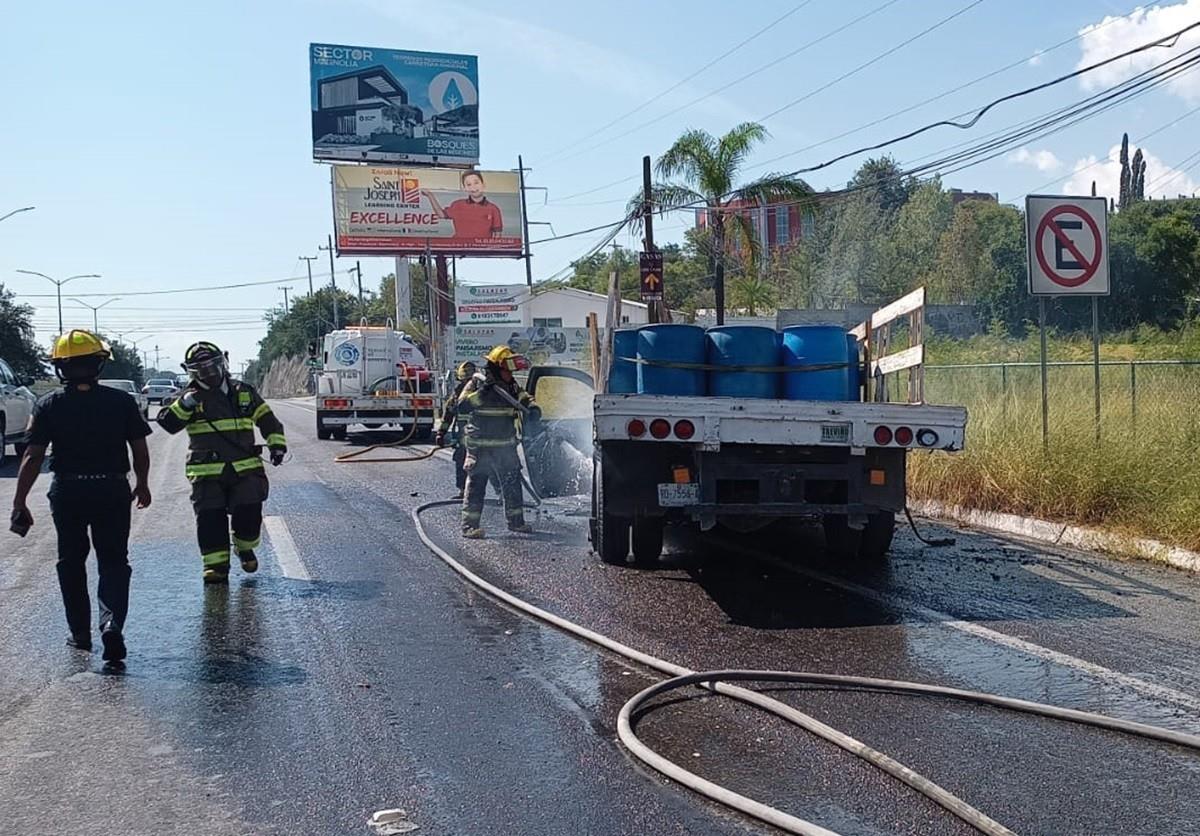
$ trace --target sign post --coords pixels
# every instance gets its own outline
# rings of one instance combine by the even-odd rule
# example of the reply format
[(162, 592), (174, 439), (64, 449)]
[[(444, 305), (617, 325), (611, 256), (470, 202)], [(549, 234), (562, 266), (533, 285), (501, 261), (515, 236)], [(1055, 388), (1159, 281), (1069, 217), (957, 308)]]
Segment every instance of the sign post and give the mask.
[(639, 260), (640, 264), (640, 290), (642, 302), (650, 303), (657, 302), (663, 300), (663, 256), (661, 252), (641, 252)]
[(1045, 300), (1047, 296), (1090, 296), (1092, 301), (1092, 326), (1094, 378), (1094, 413), (1097, 441), (1100, 433), (1100, 385), (1098, 297), (1108, 295), (1110, 291), (1109, 257), (1107, 237), (1107, 198), (1030, 195), (1026, 199), (1026, 209), (1029, 292), (1038, 297), (1041, 351), (1042, 415), (1043, 446), (1048, 446), (1048, 395)]

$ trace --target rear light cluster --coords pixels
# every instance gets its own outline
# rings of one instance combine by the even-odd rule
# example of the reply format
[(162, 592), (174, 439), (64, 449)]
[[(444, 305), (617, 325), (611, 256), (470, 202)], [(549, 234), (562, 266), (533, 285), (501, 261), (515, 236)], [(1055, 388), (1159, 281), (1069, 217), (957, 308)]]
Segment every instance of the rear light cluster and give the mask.
[(882, 425), (874, 428), (873, 437), (876, 444), (880, 446), (888, 446), (892, 444), (902, 447), (912, 446), (915, 441), (918, 446), (925, 447), (935, 447), (939, 441), (939, 436), (934, 430), (925, 428), (915, 431), (907, 426), (901, 426), (894, 429)]
[(648, 434), (656, 440), (666, 440), (674, 434), (675, 439), (686, 441), (691, 440), (695, 434), (695, 426), (692, 421), (685, 419), (677, 420), (673, 426), (667, 419), (659, 418), (651, 420), (648, 426), (643, 419), (634, 418), (627, 423), (627, 433), (630, 438), (642, 438)]
[(325, 408), (333, 409), (348, 408), (351, 406), (351, 401), (347, 399), (334, 399), (328, 398), (324, 400)]

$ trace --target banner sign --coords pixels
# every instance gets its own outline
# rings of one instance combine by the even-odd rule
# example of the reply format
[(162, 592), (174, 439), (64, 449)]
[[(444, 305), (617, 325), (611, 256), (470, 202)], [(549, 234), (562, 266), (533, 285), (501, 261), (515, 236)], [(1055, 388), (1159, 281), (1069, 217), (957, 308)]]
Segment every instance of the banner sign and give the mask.
[(663, 254), (659, 252), (641, 252), (639, 256), (640, 278), (640, 294), (643, 302), (662, 300), (664, 291), (663, 282)]
[(455, 289), (456, 313), (456, 324), (461, 325), (475, 325), (498, 324), (521, 325), (525, 322), (520, 305), (529, 298), (529, 289), (525, 284), (505, 285), (466, 285), (458, 284)]
[(479, 163), (478, 80), (477, 56), (322, 44), (310, 44), (310, 67), (313, 155), (315, 159), (470, 166)]
[(518, 175), (514, 172), (338, 165), (333, 167), (334, 208), (337, 251), (343, 255), (421, 255), (428, 249), (434, 254), (520, 257), (523, 247)]
[(497, 345), (507, 345), (516, 352), (527, 357), (533, 366), (560, 365), (590, 369), (591, 361), (589, 331), (585, 328), (527, 328), (459, 325), (450, 330), (454, 366), (468, 360), (481, 363), (484, 356)]

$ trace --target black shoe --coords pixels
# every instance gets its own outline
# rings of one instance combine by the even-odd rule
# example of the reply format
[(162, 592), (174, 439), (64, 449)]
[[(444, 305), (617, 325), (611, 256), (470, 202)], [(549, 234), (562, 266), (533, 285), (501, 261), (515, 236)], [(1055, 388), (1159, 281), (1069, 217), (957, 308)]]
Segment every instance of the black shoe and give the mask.
[(258, 563), (255, 552), (251, 549), (237, 552), (243, 571), (248, 574), (257, 572), (258, 568)]
[(91, 651), (93, 646), (90, 634), (84, 633), (79, 634), (72, 634), (67, 637), (66, 644), (73, 648), (84, 651)]
[(101, 633), (101, 639), (104, 646), (102, 657), (103, 660), (109, 662), (118, 662), (126, 658), (127, 652), (122, 633), (118, 630), (109, 628)]

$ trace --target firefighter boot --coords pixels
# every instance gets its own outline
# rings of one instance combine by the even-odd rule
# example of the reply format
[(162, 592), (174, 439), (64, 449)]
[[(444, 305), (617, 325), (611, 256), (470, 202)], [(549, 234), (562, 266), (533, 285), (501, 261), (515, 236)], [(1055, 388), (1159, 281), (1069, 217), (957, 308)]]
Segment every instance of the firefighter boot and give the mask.
[(254, 549), (245, 549), (236, 551), (241, 564), (243, 571), (249, 574), (254, 573), (258, 570), (258, 563)]
[(485, 533), (483, 529), (478, 527), (473, 528), (464, 528), (463, 533), (463, 538), (470, 539), (480, 540), (485, 539)]

